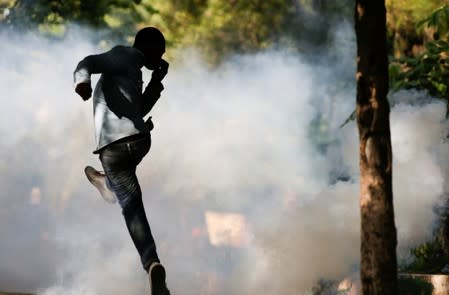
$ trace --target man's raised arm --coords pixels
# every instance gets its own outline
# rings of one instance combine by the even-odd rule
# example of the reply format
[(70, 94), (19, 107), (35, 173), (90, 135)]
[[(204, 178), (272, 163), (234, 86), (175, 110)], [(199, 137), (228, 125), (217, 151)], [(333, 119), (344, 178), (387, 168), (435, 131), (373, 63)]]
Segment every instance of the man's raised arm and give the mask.
[(149, 113), (157, 101), (159, 99), (164, 88), (163, 84), (161, 82), (167, 74), (169, 65), (168, 62), (162, 59), (161, 64), (158, 68), (153, 71), (151, 80), (147, 86), (142, 96), (143, 97), (142, 117), (143, 117)]
[(123, 47), (118, 46), (105, 53), (97, 55), (89, 55), (79, 62), (73, 74), (75, 88), (75, 92), (79, 94), (84, 100), (88, 100), (92, 94), (91, 81), (91, 75), (101, 73), (119, 73), (122, 71), (126, 71), (126, 64), (127, 60), (125, 57), (126, 54)]

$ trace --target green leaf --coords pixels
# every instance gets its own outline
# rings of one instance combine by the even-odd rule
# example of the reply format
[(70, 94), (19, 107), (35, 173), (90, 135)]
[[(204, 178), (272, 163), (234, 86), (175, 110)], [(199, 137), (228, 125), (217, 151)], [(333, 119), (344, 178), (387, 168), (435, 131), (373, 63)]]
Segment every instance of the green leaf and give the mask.
[(354, 121), (356, 117), (356, 110), (354, 110), (348, 117), (340, 126), (341, 129), (343, 127), (350, 122)]

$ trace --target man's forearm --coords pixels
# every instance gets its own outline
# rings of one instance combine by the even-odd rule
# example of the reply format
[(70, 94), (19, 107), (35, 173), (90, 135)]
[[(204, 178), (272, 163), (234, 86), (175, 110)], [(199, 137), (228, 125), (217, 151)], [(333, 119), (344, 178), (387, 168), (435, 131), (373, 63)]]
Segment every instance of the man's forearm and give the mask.
[(92, 74), (109, 73), (126, 73), (127, 69), (127, 66), (131, 59), (130, 54), (125, 47), (121, 46), (117, 46), (109, 51), (101, 54), (95, 55), (90, 55), (86, 57), (81, 61), (79, 63), (74, 73), (74, 79), (75, 85), (82, 83), (90, 83), (90, 77)]
[(146, 116), (149, 113), (160, 97), (162, 92), (164, 88), (161, 82), (152, 80), (147, 86), (142, 96), (143, 105), (142, 110), (142, 117)]
[(93, 62), (91, 56), (88, 56), (78, 63), (78, 64), (73, 74), (74, 84), (77, 85), (81, 83), (90, 83), (91, 81), (91, 75), (93, 66), (92, 64)]

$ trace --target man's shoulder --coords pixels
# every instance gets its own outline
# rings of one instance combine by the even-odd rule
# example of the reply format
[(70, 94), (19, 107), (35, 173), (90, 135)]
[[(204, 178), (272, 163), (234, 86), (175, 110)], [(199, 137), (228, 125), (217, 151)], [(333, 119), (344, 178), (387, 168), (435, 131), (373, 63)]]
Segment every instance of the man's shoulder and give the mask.
[(118, 45), (114, 47), (113, 47), (110, 52), (114, 55), (115, 55), (117, 59), (120, 59), (124, 61), (129, 61), (127, 62), (133, 61), (139, 64), (143, 62), (144, 57), (142, 52), (135, 48), (130, 46)]
[(135, 55), (142, 55), (141, 51), (135, 48), (130, 46), (120, 45), (116, 45), (110, 50), (113, 52), (123, 53)]

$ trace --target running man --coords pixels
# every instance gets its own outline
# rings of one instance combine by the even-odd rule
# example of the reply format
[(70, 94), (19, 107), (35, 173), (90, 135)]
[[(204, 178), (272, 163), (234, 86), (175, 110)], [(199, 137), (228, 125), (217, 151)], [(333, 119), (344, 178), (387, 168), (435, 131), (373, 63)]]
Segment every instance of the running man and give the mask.
[[(151, 142), (150, 131), (154, 128), (150, 117), (145, 121), (144, 117), (149, 113), (159, 98), (161, 93), (164, 88), (161, 82), (167, 74), (169, 64), (162, 58), (165, 51), (165, 38), (159, 30), (153, 27), (147, 27), (142, 29), (136, 34), (133, 46), (117, 46), (102, 54), (88, 56), (79, 62), (74, 73), (75, 92), (79, 94), (85, 102), (92, 96), (91, 79), (91, 74), (101, 74), (93, 94), (94, 120), (97, 147), (93, 154), (98, 154), (105, 173), (100, 172), (89, 166), (84, 169), (88, 179), (99, 191), (105, 200), (111, 202), (118, 200), (131, 238), (139, 254), (144, 269), (149, 275), (151, 295), (170, 295), (166, 285), (166, 274), (157, 254), (156, 247), (145, 212), (142, 200), (142, 194), (136, 174), (136, 167), (150, 150)], [(152, 77), (143, 93), (142, 66), (152, 71)]]

